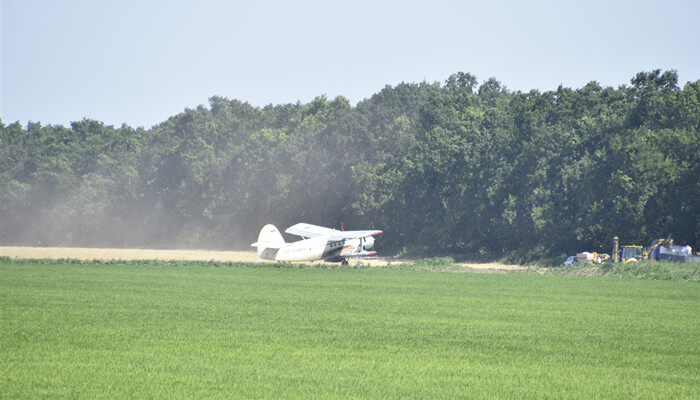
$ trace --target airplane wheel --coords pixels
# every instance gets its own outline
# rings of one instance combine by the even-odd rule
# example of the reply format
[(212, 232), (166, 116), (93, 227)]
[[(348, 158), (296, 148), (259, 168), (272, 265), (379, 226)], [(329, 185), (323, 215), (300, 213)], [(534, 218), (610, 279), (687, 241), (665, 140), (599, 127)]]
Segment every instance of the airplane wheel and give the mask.
[(346, 266), (350, 264), (348, 262), (345, 258), (341, 263), (342, 266)]

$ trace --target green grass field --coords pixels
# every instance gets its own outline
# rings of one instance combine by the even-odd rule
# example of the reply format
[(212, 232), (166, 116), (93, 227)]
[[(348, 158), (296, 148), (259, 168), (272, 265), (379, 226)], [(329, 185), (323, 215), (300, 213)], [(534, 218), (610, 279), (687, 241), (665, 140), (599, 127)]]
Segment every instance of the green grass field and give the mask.
[(0, 398), (402, 398), (407, 397), (430, 398), (698, 398), (700, 394), (700, 289), (698, 282), (602, 278), (563, 277), (554, 275), (445, 273), (391, 269), (317, 269), (232, 266), (218, 267), (181, 263), (175, 266), (7, 263), (0, 262)]

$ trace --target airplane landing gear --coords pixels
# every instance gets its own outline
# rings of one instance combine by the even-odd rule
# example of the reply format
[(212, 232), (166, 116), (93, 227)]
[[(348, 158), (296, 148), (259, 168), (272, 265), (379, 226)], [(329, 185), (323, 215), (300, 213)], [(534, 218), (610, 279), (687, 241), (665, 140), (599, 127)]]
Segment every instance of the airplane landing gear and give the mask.
[(364, 265), (359, 258), (353, 258), (354, 265), (356, 268), (361, 267), (365, 266)]
[(344, 258), (341, 263), (342, 266), (348, 266), (352, 264), (355, 267), (363, 267), (364, 265), (360, 259), (358, 258)]

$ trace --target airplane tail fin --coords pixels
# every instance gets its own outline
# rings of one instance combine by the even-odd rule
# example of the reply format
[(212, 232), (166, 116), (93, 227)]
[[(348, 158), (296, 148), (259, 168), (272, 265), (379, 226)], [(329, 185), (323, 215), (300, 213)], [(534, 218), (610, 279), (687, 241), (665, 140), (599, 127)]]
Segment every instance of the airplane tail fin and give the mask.
[(285, 244), (285, 242), (281, 234), (275, 226), (271, 224), (268, 224), (263, 227), (258, 237), (258, 241), (252, 244), (253, 247), (257, 247), (257, 253), (262, 259), (263, 253), (275, 252)]

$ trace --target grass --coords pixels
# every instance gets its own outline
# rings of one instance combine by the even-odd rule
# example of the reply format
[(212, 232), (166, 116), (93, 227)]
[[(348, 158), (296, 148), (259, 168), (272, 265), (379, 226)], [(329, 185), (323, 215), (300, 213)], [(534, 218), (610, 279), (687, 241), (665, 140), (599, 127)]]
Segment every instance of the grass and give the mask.
[(604, 263), (599, 265), (595, 264), (576, 264), (569, 266), (558, 266), (547, 268), (531, 268), (529, 272), (553, 274), (567, 276), (612, 276), (628, 278), (660, 280), (678, 280), (696, 282), (700, 282), (700, 263), (696, 262), (684, 263), (678, 263), (663, 261), (642, 261), (638, 263)]
[(696, 398), (700, 391), (699, 292), (696, 282), (503, 274), (461, 274), (392, 269), (324, 269), (253, 267), (236, 264), (185, 263), (28, 263), (0, 260), (0, 398), (401, 398)]

